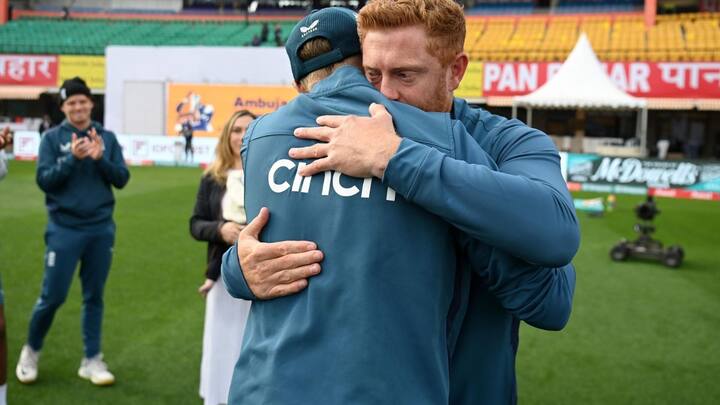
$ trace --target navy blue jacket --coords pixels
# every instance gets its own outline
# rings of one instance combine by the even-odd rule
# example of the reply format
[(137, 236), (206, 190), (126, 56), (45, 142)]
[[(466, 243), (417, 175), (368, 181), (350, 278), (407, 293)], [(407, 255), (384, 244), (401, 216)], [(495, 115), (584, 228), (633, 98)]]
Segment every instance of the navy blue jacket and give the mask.
[(37, 184), (46, 193), (46, 203), (50, 220), (60, 225), (80, 228), (93, 226), (111, 221), (115, 201), (111, 187), (123, 188), (129, 180), (129, 172), (124, 161), (121, 148), (114, 134), (106, 130), (97, 121), (91, 124), (104, 141), (104, 152), (102, 158), (96, 161), (90, 158), (79, 160), (72, 155), (70, 148), (72, 134), (75, 133), (79, 137), (87, 136), (87, 130), (81, 131), (65, 120), (59, 125), (47, 131), (41, 140), (36, 175)]

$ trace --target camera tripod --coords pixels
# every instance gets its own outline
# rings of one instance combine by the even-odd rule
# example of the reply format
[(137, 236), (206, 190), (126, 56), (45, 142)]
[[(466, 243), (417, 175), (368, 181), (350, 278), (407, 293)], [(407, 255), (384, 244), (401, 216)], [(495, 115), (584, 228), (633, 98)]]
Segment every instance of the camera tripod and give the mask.
[(664, 248), (662, 243), (651, 236), (656, 229), (648, 220), (635, 225), (634, 228), (639, 235), (636, 240), (630, 241), (623, 239), (611, 249), (610, 254), (613, 261), (623, 261), (630, 257), (658, 260), (667, 266), (672, 268), (676, 268), (680, 266), (684, 257), (684, 249), (678, 245), (674, 245)]

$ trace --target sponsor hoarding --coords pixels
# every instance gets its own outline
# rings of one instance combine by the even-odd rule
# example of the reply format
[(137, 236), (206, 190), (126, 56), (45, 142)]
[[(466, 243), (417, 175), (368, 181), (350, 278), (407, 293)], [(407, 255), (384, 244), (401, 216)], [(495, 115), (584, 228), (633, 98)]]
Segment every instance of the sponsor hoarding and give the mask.
[(84, 79), (91, 89), (100, 90), (105, 88), (105, 58), (101, 56), (59, 55), (0, 55), (0, 85), (40, 86), (51, 87), (60, 87), (64, 80), (78, 76)]
[[(117, 138), (122, 148), (124, 158), (129, 165), (204, 165), (214, 161), (214, 152), (217, 142), (217, 138), (202, 138), (193, 140), (194, 157), (192, 162), (186, 161), (184, 153), (184, 138), (176, 136), (122, 135), (118, 133)], [(40, 141), (40, 136), (38, 132), (30, 131), (17, 131), (14, 136), (13, 151), (14, 159), (23, 160), (33, 160), (37, 159)]]
[[(654, 98), (720, 98), (720, 63), (710, 62), (610, 62), (601, 64), (612, 81), (621, 89), (634, 96)], [(562, 63), (535, 63), (531, 62), (505, 63), (486, 62), (483, 67), (482, 82), (482, 93), (476, 97), (525, 95), (537, 89), (557, 73)]]
[(190, 120), (193, 126), (195, 136), (206, 137), (217, 137), (228, 119), (237, 110), (246, 109), (258, 115), (272, 112), (286, 104), (298, 94), (291, 86), (216, 85), (202, 84), (178, 84), (170, 83), (167, 87), (166, 126), (166, 134), (177, 134), (183, 122)]
[(464, 77), (455, 93), (454, 93), (456, 97), (465, 98), (481, 98), (483, 95), (483, 72), (484, 66), (483, 62), (474, 61), (470, 61), (466, 71)]
[(13, 138), (13, 154), (16, 160), (35, 160), (37, 157), (40, 141), (39, 133), (34, 131), (15, 131)]
[(105, 60), (104, 56), (61, 55), (58, 57), (59, 63), (57, 83), (57, 87), (61, 86), (63, 81), (75, 77), (80, 77), (85, 80), (87, 84), (91, 89), (98, 90), (105, 88)]
[(55, 87), (57, 82), (58, 66), (58, 58), (54, 55), (0, 55), (0, 85), (46, 86), (49, 87)]
[[(663, 197), (720, 201), (720, 162), (676, 161), (601, 156), (590, 154), (577, 154), (561, 152), (561, 170), (570, 191), (587, 191), (609, 193), (644, 195), (648, 194)], [(184, 154), (184, 141), (182, 137), (175, 136), (117, 135), (126, 162), (131, 165), (205, 165), (213, 161), (217, 138), (206, 137), (193, 140), (194, 158), (193, 162), (186, 162)], [(14, 158), (20, 160), (36, 160), (39, 149), (40, 137), (37, 131), (17, 131), (14, 138), (13, 149)]]
[(720, 200), (720, 162), (678, 161), (631, 158), (633, 157), (613, 157), (585, 154), (567, 154), (564, 166), (564, 175), (572, 192), (577, 190), (629, 194), (649, 194), (679, 198)]

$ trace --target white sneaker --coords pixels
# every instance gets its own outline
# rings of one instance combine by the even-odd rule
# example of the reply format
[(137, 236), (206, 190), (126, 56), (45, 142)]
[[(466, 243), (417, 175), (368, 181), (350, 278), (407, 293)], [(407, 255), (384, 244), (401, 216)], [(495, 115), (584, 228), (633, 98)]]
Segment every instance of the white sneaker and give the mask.
[(78, 375), (82, 378), (89, 380), (94, 384), (101, 386), (112, 385), (115, 381), (114, 375), (109, 371), (106, 363), (102, 360), (104, 355), (99, 354), (91, 358), (83, 358), (81, 365), (78, 371)]
[(16, 375), (19, 381), (26, 384), (32, 383), (36, 381), (38, 373), (38, 361), (40, 352), (36, 352), (26, 344), (22, 348), (16, 368)]

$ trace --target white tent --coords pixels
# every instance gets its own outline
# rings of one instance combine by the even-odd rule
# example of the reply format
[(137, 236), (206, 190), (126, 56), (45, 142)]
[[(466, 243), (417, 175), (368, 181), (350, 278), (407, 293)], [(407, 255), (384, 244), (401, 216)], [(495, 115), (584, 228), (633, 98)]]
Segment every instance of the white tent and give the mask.
[(586, 35), (583, 33), (568, 57), (556, 74), (542, 86), (532, 93), (524, 96), (513, 98), (513, 117), (517, 117), (517, 107), (524, 107), (528, 109), (528, 125), (532, 125), (532, 108), (546, 108), (577, 109), (581, 110), (594, 109), (610, 110), (615, 109), (628, 109), (639, 110), (636, 135), (640, 140), (642, 153), (646, 152), (647, 105), (646, 101), (629, 95), (617, 87), (603, 70), (601, 63), (594, 52)]

